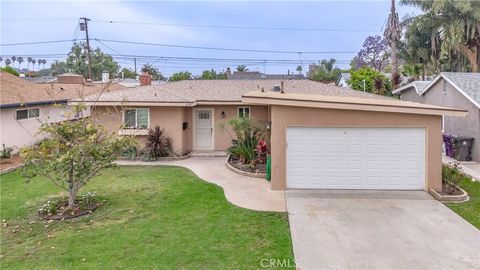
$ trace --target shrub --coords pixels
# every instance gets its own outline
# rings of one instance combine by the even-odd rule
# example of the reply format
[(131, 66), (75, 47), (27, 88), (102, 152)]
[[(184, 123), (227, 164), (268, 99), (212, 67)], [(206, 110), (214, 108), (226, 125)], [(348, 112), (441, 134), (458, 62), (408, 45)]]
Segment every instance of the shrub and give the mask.
[(124, 151), (121, 155), (121, 156), (125, 158), (129, 158), (130, 160), (134, 160), (135, 158), (138, 154), (137, 148), (136, 146), (132, 146)]
[(6, 66), (1, 68), (0, 69), (3, 71), (11, 74), (17, 76), (19, 76), (19, 72), (15, 69), (10, 66)]
[(11, 153), (13, 152), (13, 148), (11, 147), (5, 147), (5, 144), (3, 144), (3, 147), (1, 151), (0, 149), (0, 158), (3, 159), (10, 159), (12, 155)]
[(171, 155), (173, 151), (172, 148), (172, 140), (166, 135), (167, 133), (165, 129), (156, 126), (154, 129), (150, 129), (147, 136), (147, 140), (145, 148), (145, 155), (155, 158), (159, 157), (163, 157)]
[(458, 186), (460, 182), (465, 176), (461, 171), (460, 167), (459, 162), (452, 162), (454, 163), (449, 163), (449, 165), (443, 165), (442, 168), (442, 178), (444, 185), (445, 190), (443, 191), (449, 194), (454, 194), (457, 189), (456, 187)]
[(255, 167), (258, 161), (257, 152), (257, 148), (259, 141), (263, 139), (268, 133), (265, 123), (255, 122), (250, 119), (244, 118), (235, 118), (237, 119), (232, 119), (228, 122), (235, 132), (236, 138), (232, 140), (232, 146), (226, 150), (228, 153), (239, 158), (242, 163), (246, 164), (250, 164), (250, 166)]

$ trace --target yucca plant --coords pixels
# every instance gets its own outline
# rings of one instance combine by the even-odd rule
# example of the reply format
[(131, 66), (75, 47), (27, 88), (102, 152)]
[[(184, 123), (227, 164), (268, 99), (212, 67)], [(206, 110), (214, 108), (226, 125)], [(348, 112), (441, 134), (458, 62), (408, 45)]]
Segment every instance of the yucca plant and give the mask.
[(167, 133), (165, 129), (158, 127), (160, 126), (155, 126), (155, 128), (149, 130), (145, 147), (145, 154), (149, 156), (154, 158), (159, 157), (163, 157), (168, 156), (172, 154), (172, 142), (171, 138), (167, 136)]

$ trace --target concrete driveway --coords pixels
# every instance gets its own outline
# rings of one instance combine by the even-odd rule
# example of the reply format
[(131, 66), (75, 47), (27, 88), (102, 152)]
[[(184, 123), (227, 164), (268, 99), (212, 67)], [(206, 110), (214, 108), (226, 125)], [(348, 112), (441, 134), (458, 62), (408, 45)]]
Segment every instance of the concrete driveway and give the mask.
[(424, 192), (368, 191), (326, 191), (288, 190), (286, 194), (296, 264), (299, 269), (464, 269), (480, 269), (480, 231), (442, 204)]

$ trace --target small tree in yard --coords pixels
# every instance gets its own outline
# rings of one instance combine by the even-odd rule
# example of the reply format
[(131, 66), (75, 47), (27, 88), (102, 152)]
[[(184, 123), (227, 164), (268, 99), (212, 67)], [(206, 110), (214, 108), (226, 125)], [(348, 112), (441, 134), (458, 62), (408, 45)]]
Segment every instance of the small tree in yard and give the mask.
[[(121, 137), (110, 133), (102, 127), (94, 124), (92, 118), (88, 117), (84, 117), (79, 119), (57, 123), (43, 123), (39, 131), (47, 137), (34, 146), (23, 149), (21, 154), (25, 161), (25, 165), (22, 169), (22, 173), (28, 182), (32, 177), (39, 176), (45, 177), (57, 186), (68, 192), (68, 205), (67, 209), (74, 210), (76, 197), (80, 189), (85, 185), (94, 177), (99, 174), (102, 169), (114, 166), (114, 162), (123, 151), (135, 145), (135, 141), (130, 137)], [(82, 113), (85, 109), (85, 105), (76, 105), (71, 115), (77, 115)]]

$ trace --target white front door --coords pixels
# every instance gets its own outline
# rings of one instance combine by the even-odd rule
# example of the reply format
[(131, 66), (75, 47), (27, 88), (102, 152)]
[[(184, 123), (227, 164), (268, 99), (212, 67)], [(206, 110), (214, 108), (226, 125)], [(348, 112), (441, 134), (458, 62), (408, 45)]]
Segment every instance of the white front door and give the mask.
[(195, 110), (196, 128), (196, 150), (213, 150), (212, 137), (213, 139), (213, 130), (212, 117), (213, 115), (211, 110)]
[(423, 190), (425, 180), (425, 128), (347, 128), (295, 127), (287, 127), (287, 188), (324, 189), (385, 189), (408, 190)]

